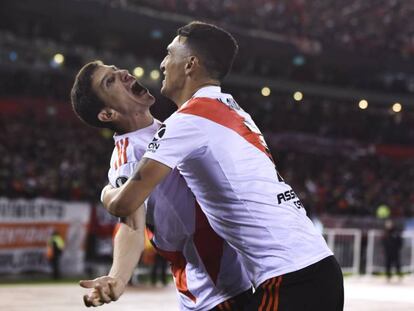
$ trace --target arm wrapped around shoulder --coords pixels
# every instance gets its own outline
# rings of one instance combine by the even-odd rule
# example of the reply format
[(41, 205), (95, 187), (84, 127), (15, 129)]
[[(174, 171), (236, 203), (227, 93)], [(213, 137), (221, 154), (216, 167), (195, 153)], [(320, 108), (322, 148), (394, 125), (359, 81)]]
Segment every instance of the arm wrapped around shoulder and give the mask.
[(119, 188), (115, 188), (110, 185), (106, 185), (103, 189), (101, 193), (101, 201), (106, 210), (111, 214), (118, 217), (126, 217), (130, 215), (134, 212), (134, 210), (126, 208), (126, 206), (122, 207), (123, 206), (118, 203), (117, 203), (116, 199), (119, 193), (123, 189)]
[(102, 197), (103, 197), (103, 204), (109, 213), (118, 217), (125, 217), (130, 215), (139, 208), (157, 185), (171, 172), (171, 168), (161, 163), (151, 159), (143, 158), (132, 176), (128, 180), (125, 184), (118, 188), (110, 188), (104, 189)]

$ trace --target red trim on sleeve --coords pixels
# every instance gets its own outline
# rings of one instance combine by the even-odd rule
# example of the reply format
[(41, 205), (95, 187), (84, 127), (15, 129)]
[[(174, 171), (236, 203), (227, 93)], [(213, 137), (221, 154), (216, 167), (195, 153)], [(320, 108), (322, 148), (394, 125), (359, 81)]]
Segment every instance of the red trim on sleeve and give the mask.
[(117, 159), (114, 164), (115, 169), (118, 169), (119, 165), (119, 161), (121, 152), (120, 142), (118, 140), (115, 145), (116, 145), (117, 153), (117, 157), (118, 155)]
[(128, 163), (127, 162), (127, 148), (129, 144), (129, 139), (127, 136), (124, 141), (123, 148), (122, 153), (123, 151), (123, 160), (122, 164)]

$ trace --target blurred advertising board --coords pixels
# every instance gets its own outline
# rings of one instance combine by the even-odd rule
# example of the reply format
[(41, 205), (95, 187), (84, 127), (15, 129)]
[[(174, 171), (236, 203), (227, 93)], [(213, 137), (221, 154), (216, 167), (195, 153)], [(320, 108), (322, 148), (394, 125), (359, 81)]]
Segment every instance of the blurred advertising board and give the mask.
[(29, 200), (0, 198), (0, 274), (15, 274), (27, 272), (50, 272), (50, 267), (46, 256), (48, 240), (54, 231), (58, 232), (65, 241), (65, 245), (61, 259), (61, 270), (63, 274), (68, 275), (82, 274), (84, 268), (85, 244), (91, 209), (90, 204), (82, 202), (69, 202), (39, 198)]

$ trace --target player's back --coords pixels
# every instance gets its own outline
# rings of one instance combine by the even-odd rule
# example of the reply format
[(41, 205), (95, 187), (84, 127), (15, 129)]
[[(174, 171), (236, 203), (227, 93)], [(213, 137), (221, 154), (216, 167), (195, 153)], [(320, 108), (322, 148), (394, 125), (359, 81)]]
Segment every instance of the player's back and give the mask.
[[(171, 266), (180, 300), (180, 305), (183, 310), (209, 310), (219, 303), (228, 299), (246, 290), (251, 286), (246, 273), (236, 252), (221, 238), (213, 231), (206, 218), (197, 203), (194, 196), (183, 178), (177, 170), (173, 170), (165, 179), (152, 193), (146, 202), (147, 216), (147, 225), (152, 233), (151, 240), (161, 255), (171, 262)], [(109, 176), (111, 183), (115, 185), (117, 180), (131, 176), (148, 145), (160, 124), (158, 123), (148, 128), (124, 135), (115, 137), (115, 147), (110, 169)]]
[[(290, 186), (281, 179), (276, 170), (270, 154), (262, 136), (249, 115), (241, 109), (230, 95), (221, 93), (219, 87), (207, 87), (200, 90), (174, 114), (165, 122), (166, 130), (155, 151), (149, 147), (145, 156), (159, 161), (172, 167), (176, 165), (192, 190), (215, 230), (241, 253), (250, 278), (256, 286), (271, 277), (298, 270), (322, 259), (332, 254), (322, 237), (315, 229), (296, 195)], [(172, 148), (180, 149), (181, 155), (171, 156), (177, 154)]]

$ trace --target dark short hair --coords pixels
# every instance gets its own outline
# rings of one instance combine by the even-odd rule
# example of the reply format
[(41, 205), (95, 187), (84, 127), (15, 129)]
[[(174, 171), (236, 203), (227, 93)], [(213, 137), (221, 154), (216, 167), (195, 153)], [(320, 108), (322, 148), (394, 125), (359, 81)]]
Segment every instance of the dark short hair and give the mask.
[(92, 87), (92, 76), (98, 67), (103, 64), (101, 61), (95, 61), (88, 63), (81, 68), (76, 77), (70, 94), (72, 107), (75, 113), (82, 121), (91, 126), (102, 128), (111, 128), (112, 123), (103, 122), (99, 120), (97, 116), (102, 109), (105, 108), (105, 103), (96, 94)]
[(187, 38), (186, 44), (200, 57), (202, 63), (212, 78), (217, 79), (221, 81), (230, 71), (237, 53), (238, 51), (238, 44), (234, 37), (228, 32), (221, 28), (214, 25), (196, 21), (194, 21), (182, 27), (177, 30), (177, 35)]

